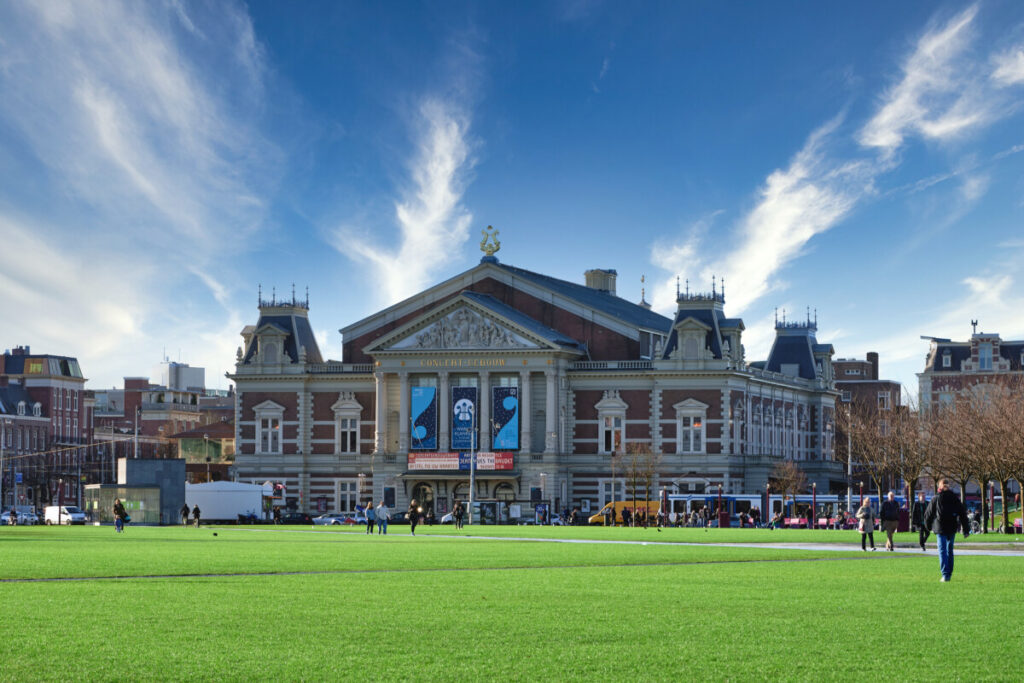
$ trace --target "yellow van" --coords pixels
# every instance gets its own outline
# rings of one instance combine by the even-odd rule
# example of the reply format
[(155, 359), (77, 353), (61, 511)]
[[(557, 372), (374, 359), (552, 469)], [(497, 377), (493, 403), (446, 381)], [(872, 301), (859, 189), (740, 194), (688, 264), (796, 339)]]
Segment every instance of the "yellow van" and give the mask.
[(655, 526), (657, 513), (660, 507), (660, 501), (646, 501), (637, 499), (636, 501), (630, 500), (612, 502), (605, 505), (599, 512), (588, 519), (589, 525), (597, 525), (604, 526), (606, 523), (605, 515), (608, 510), (614, 510), (615, 515), (613, 525), (622, 525), (623, 520), (622, 515), (622, 511), (628, 508), (631, 513), (636, 509), (641, 511), (646, 507), (648, 514), (648, 523)]

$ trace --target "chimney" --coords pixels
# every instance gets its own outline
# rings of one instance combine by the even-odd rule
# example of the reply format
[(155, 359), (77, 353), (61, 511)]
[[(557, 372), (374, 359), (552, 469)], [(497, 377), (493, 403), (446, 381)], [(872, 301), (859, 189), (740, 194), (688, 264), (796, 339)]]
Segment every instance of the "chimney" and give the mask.
[(19, 346), (15, 348), (12, 354), (14, 356), (26, 356), (30, 354), (30, 347), (26, 345), (27, 346)]
[(872, 369), (870, 379), (877, 380), (879, 379), (879, 354), (876, 352), (868, 352), (866, 355), (867, 362), (871, 365)]
[(602, 269), (593, 269), (585, 272), (585, 283), (587, 287), (615, 295), (616, 291), (615, 280), (616, 282), (617, 271), (613, 269), (604, 270)]

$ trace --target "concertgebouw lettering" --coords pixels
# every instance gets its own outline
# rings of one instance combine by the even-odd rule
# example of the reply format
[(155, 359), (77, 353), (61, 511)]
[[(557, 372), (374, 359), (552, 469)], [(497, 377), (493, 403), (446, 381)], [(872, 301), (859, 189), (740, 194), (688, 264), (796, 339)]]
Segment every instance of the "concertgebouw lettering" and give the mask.
[(502, 367), (506, 365), (506, 360), (502, 358), (455, 358), (453, 359), (421, 359), (419, 362), (420, 367), (439, 368), (467, 368), (490, 367)]

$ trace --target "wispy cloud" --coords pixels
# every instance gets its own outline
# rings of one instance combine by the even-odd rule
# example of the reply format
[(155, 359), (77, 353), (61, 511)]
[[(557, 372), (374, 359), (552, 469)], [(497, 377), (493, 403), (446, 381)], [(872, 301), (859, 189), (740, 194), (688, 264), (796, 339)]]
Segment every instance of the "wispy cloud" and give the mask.
[[(0, 6), (4, 61), (0, 73), (0, 122), (8, 129), (6, 159), (17, 158), (19, 174), (8, 173), (0, 198), (18, 210), (3, 217), (6, 234), (33, 234), (40, 225), (49, 240), (21, 253), (21, 262), (40, 273), (55, 271), (50, 245), (61, 245), (59, 271), (52, 276), (65, 288), (49, 294), (70, 309), (61, 334), (46, 334), (53, 307), (39, 306), (33, 316), (27, 292), (0, 299), (0, 317), (21, 320), (26, 330), (35, 330), (32, 342), (52, 352), (78, 355), (88, 375), (107, 363), (108, 354), (121, 355), (120, 374), (145, 371), (156, 357), (169, 334), (219, 326), (222, 316), (207, 320), (182, 308), (181, 292), (205, 291), (227, 308), (233, 291), (231, 272), (221, 257), (227, 248), (236, 249), (260, 227), (266, 207), (260, 199), (274, 184), (274, 176), (266, 172), (281, 156), (262, 134), (252, 113), (262, 99), (263, 57), (246, 10), (228, 1), (209, 6), (184, 4), (176, 0), (151, 3), (120, 2), (86, 3), (57, 0), (43, 3), (11, 3)], [(215, 358), (208, 343), (198, 346), (188, 361), (221, 369), (232, 355)], [(28, 181), (36, 173), (47, 176), (46, 184)], [(161, 316), (145, 315), (147, 310), (161, 310)], [(127, 358), (144, 365), (127, 366)]]
[(386, 303), (393, 303), (428, 286), (432, 277), (459, 256), (459, 249), (468, 239), (472, 215), (460, 202), (474, 164), (469, 134), (470, 118), (467, 112), (452, 104), (428, 97), (418, 109), (416, 151), (409, 165), (410, 184), (402, 199), (395, 202), (395, 216), (399, 233), (398, 247), (388, 247), (378, 238), (372, 239), (360, 234), (357, 227), (349, 225), (339, 228), (334, 235), (334, 244), (339, 251), (370, 265), (383, 286)]
[(987, 119), (989, 114), (986, 104), (972, 85), (973, 69), (967, 69), (959, 60), (969, 43), (971, 25), (978, 11), (976, 4), (959, 13), (943, 26), (929, 31), (917, 42), (916, 48), (903, 65), (901, 79), (883, 95), (879, 109), (858, 135), (859, 143), (866, 147), (877, 148), (887, 155), (901, 147), (907, 134), (917, 133), (925, 137), (945, 139)]
[[(786, 167), (771, 172), (757, 192), (753, 206), (734, 224), (727, 254), (718, 255), (692, 231), (683, 235), (676, 244), (658, 244), (652, 261), (672, 273), (697, 272), (708, 282), (713, 274), (728, 278), (730, 311), (738, 313), (783, 284), (777, 275), (790, 263), (804, 254), (814, 237), (837, 226), (867, 199), (881, 194), (877, 186), (880, 178), (901, 163), (897, 153), (912, 136), (940, 142), (950, 140), (1008, 114), (1003, 95), (986, 83), (987, 63), (969, 55), (978, 6), (971, 6), (943, 23), (933, 23), (918, 40), (900, 67), (900, 78), (881, 95), (875, 112), (853, 137), (860, 147), (858, 153), (844, 155), (833, 152), (849, 142), (843, 135), (844, 114), (837, 116), (812, 133)], [(977, 171), (977, 163), (971, 161), (960, 168), (936, 174), (892, 191), (917, 192), (960, 175), (965, 178), (946, 217), (950, 221), (959, 220), (987, 192), (989, 175)], [(1000, 72), (1005, 80), (1012, 71), (1010, 65)], [(664, 296), (654, 302), (668, 309)], [(999, 64), (1012, 64), (1008, 57)]]
[(996, 67), (992, 74), (992, 79), (1002, 86), (1009, 86), (1024, 83), (1024, 47), (1017, 47), (995, 57), (994, 62)]

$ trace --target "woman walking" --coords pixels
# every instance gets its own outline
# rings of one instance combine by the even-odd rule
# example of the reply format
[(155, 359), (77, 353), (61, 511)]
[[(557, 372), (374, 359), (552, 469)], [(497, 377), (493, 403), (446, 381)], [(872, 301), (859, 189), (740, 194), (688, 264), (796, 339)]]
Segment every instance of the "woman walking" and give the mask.
[(461, 501), (457, 501), (454, 508), (454, 518), (456, 529), (462, 529), (463, 527), (464, 509)]
[(375, 517), (376, 517), (372, 501), (372, 500), (366, 502), (365, 511), (364, 509), (366, 520), (366, 534), (373, 534), (375, 523)]
[(113, 511), (115, 522), (115, 526), (116, 532), (120, 533), (123, 532), (125, 519), (126, 519), (128, 515), (122, 502), (118, 498), (114, 500)]
[(856, 511), (856, 517), (859, 521), (859, 530), (862, 538), (861, 539), (862, 550), (866, 552), (866, 541), (869, 539), (872, 551), (876, 550), (873, 539), (873, 533), (875, 522), (875, 515), (871, 507), (871, 501), (869, 497), (864, 497), (861, 507)]
[(897, 530), (900, 510), (899, 504), (895, 499), (895, 495), (893, 491), (889, 491), (886, 500), (881, 503), (880, 510), (880, 514), (881, 528), (886, 532), (886, 549), (890, 551), (894, 551), (894, 545), (893, 535)]
[(419, 518), (420, 510), (415, 499), (412, 499), (408, 508), (407, 514), (411, 527), (411, 535), (415, 536), (415, 531)]

